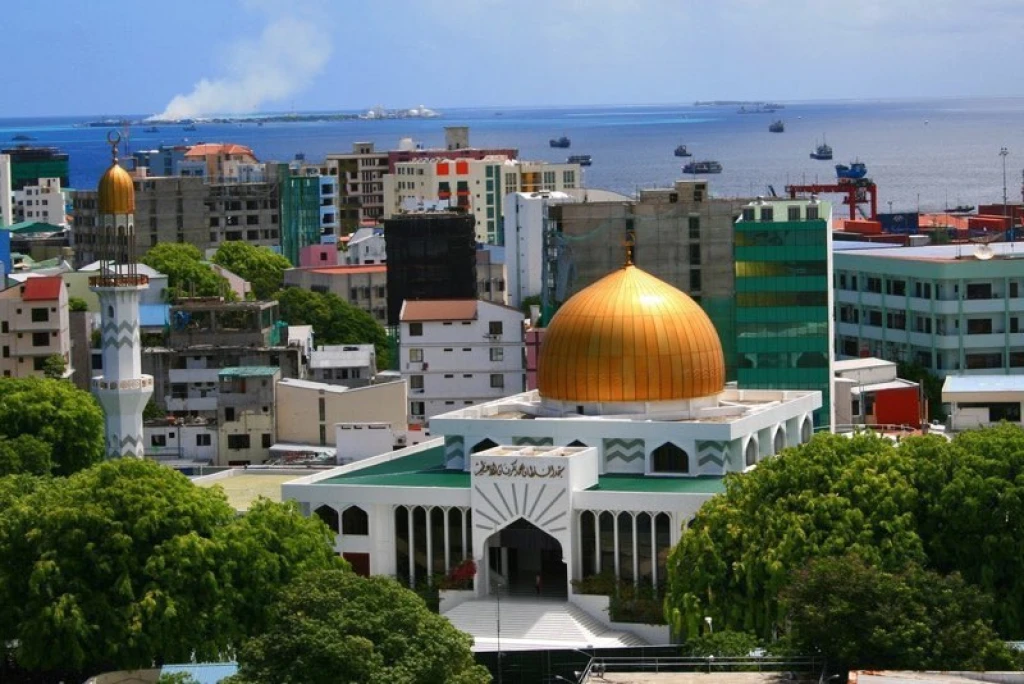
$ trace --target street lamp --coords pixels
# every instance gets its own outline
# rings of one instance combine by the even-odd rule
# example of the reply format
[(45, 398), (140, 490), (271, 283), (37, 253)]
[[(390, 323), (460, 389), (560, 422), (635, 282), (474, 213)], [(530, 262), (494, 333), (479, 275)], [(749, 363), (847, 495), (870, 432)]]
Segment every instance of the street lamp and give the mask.
[(707, 616), (703, 618), (708, 627), (711, 634), (713, 634), (713, 620), (711, 616)]

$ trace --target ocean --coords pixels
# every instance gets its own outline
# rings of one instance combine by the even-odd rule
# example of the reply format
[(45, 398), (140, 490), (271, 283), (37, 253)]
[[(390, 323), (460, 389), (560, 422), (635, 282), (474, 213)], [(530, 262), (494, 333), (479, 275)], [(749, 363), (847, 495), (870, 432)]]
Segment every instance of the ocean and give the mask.
[[(1009, 201), (1020, 201), (1024, 158), (1024, 98), (788, 103), (775, 114), (739, 114), (737, 106), (676, 105), (450, 109), (433, 119), (410, 119), (224, 124), (198, 123), (196, 132), (184, 132), (180, 126), (159, 126), (159, 133), (145, 133), (142, 126), (131, 127), (130, 148), (149, 149), (162, 143), (233, 142), (251, 146), (259, 159), (286, 161), (303, 152), (308, 162), (322, 159), (327, 152), (349, 152), (354, 141), (373, 141), (379, 149), (393, 149), (401, 138), (410, 137), (427, 148), (443, 146), (445, 125), (469, 125), (471, 144), (476, 147), (517, 147), (523, 159), (562, 161), (570, 154), (590, 154), (594, 162), (584, 173), (585, 186), (612, 190), (631, 195), (641, 188), (665, 186), (682, 177), (683, 159), (672, 156), (675, 146), (686, 143), (695, 160), (712, 159), (722, 163), (723, 173), (709, 176), (711, 192), (719, 196), (769, 195), (771, 185), (780, 195), (788, 183), (834, 182), (834, 164), (862, 160), (879, 188), (879, 211), (937, 211), (950, 207), (1003, 201), (1003, 161), (999, 148), (1007, 147), (1006, 182)], [(33, 144), (58, 146), (71, 154), (71, 187), (93, 187), (109, 160), (105, 128), (81, 127), (86, 117), (38, 119), (0, 119), (0, 146), (14, 145), (10, 138), (18, 134), (34, 137)], [(823, 136), (834, 149), (834, 161), (814, 161), (808, 156)], [(572, 140), (571, 150), (550, 148), (547, 140), (565, 135)], [(768, 125), (777, 117), (785, 121), (785, 133), (768, 133)]]

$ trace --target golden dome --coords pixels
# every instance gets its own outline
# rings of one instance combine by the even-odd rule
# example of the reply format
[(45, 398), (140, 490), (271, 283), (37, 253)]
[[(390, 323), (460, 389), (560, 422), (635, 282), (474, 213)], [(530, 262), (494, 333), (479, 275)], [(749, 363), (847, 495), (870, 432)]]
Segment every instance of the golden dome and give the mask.
[(135, 203), (133, 179), (129, 173), (119, 166), (115, 157), (111, 165), (101, 178), (98, 188), (98, 214), (134, 214), (135, 208)]
[(576, 403), (639, 402), (689, 399), (716, 394), (723, 389), (725, 377), (724, 358), (719, 336), (707, 315), (690, 297), (663, 281), (630, 264), (575, 294), (560, 308), (545, 332), (538, 362), (538, 391), (543, 398)]

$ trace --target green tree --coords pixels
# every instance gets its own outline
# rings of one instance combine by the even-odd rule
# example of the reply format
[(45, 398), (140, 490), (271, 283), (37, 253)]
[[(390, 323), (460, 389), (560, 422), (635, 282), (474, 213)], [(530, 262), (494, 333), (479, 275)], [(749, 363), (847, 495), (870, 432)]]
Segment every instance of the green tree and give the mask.
[(13, 438), (0, 436), (0, 477), (14, 474), (49, 475), (53, 466), (51, 445), (29, 434), (23, 434)]
[(367, 313), (351, 305), (332, 293), (318, 293), (298, 288), (287, 288), (278, 295), (282, 319), (293, 325), (313, 325), (315, 338), (318, 344), (375, 344), (378, 368), (389, 368), (388, 339), (383, 327)]
[(61, 354), (53, 354), (44, 359), (42, 370), (44, 377), (57, 380), (62, 379), (66, 371), (66, 364), (64, 358)]
[(282, 583), (303, 569), (339, 567), (321, 520), (303, 518), (294, 504), (257, 503), (250, 518), (237, 516), (220, 490), (197, 487), (181, 474), (148, 460), (116, 459), (70, 476), (37, 483), (29, 478), (0, 478), (0, 505), (0, 532), (0, 637), (17, 645), (13, 656), (20, 667), (59, 678), (82, 680), (81, 674), (197, 659), (217, 659), (234, 651), (243, 640), (259, 631)]
[(687, 641), (683, 646), (683, 652), (686, 656), (695, 657), (747, 657), (761, 645), (757, 636), (748, 632), (738, 632), (726, 630), (720, 630), (716, 632), (706, 632)]
[(158, 420), (166, 417), (167, 413), (151, 398), (147, 403), (143, 411), (143, 417), (144, 421)]
[(0, 436), (14, 438), (29, 434), (52, 448), (53, 474), (62, 476), (71, 474), (101, 460), (105, 453), (104, 421), (102, 409), (92, 395), (65, 381), (35, 378), (0, 378)]
[(944, 576), (912, 564), (898, 572), (888, 572), (869, 565), (855, 555), (849, 554), (842, 557), (822, 558), (795, 572), (791, 584), (783, 590), (782, 596), (788, 608), (792, 644), (803, 653), (819, 653), (825, 657), (831, 671), (845, 672), (850, 669), (968, 670), (999, 669), (1017, 669), (1017, 660), (997, 635), (986, 615), (990, 611), (991, 599), (956, 574)]
[(168, 277), (168, 296), (171, 301), (182, 297), (195, 296), (199, 297), (212, 296), (222, 296), (228, 301), (236, 298), (230, 288), (227, 280), (212, 270), (203, 260), (203, 255), (196, 246), (186, 243), (161, 243), (151, 248), (140, 260)]
[(231, 271), (251, 283), (255, 297), (259, 300), (271, 299), (283, 286), (284, 271), (292, 267), (288, 259), (266, 247), (253, 245), (242, 241), (229, 241), (221, 244), (212, 258), (213, 262)]
[(753, 472), (726, 478), (726, 492), (703, 505), (669, 556), (666, 619), (683, 640), (699, 634), (704, 616), (710, 616), (721, 629), (749, 631), (767, 639), (782, 619), (777, 593), (787, 584), (790, 572), (817, 557), (839, 555), (851, 550), (883, 568), (902, 568), (908, 561), (923, 562), (926, 558), (915, 520), (918, 493), (913, 481), (916, 462), (907, 450), (899, 449), (883, 438), (869, 435), (849, 437), (821, 434), (803, 446), (761, 463)]
[(69, 297), (68, 302), (68, 307), (70, 312), (81, 312), (88, 311), (88, 304), (84, 299), (77, 297)]
[(453, 683), (465, 684), (491, 682), (490, 675), (484, 667), (475, 663), (470, 649), (471, 638), (455, 629), (446, 619), (430, 611), (419, 597), (390, 578), (379, 577), (363, 578), (345, 570), (311, 572), (292, 582), (281, 593), (279, 602), (272, 611), (268, 631), (244, 643), (238, 654), (239, 674), (229, 680), (233, 684), (324, 684), (353, 683), (382, 684), (395, 682), (430, 684)]

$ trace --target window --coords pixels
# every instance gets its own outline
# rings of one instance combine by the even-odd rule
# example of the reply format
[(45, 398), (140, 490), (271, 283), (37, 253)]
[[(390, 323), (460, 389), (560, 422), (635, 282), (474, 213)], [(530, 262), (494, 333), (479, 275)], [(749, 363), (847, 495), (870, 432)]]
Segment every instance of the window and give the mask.
[(1019, 321), (1018, 317), (1010, 317), (1010, 333), (1019, 333)]
[(50, 340), (50, 334), (47, 332), (36, 332), (32, 334), (32, 341), (33, 347), (42, 347), (49, 346)]
[(491, 348), (490, 351), (490, 360), (493, 362), (498, 362), (503, 361), (503, 348)]
[(166, 447), (166, 435), (162, 434), (152, 434), (151, 437), (151, 446), (156, 447)]
[(235, 420), (235, 411), (234, 407), (226, 407), (224, 417), (225, 415), (225, 421), (230, 422)]
[(196, 447), (211, 446), (211, 434), (196, 434)]
[(501, 374), (490, 374), (490, 388), (504, 388), (504, 376)]
[(652, 453), (652, 462), (651, 466), (652, 472), (659, 473), (689, 473), (689, 461), (687, 453), (683, 449), (670, 442), (668, 442), (655, 449)]
[(420, 348), (409, 348), (409, 362), (423, 362), (423, 350)]
[(874, 293), (881, 293), (881, 278), (875, 277), (868, 277), (866, 291)]
[(341, 520), (341, 534), (348, 535), (364, 536), (369, 534), (368, 515), (363, 509), (357, 506), (351, 506), (343, 512)]
[(991, 284), (985, 283), (977, 283), (975, 284), (967, 284), (966, 290), (968, 300), (981, 299), (992, 299), (992, 288)]
[(31, 322), (47, 322), (49, 319), (49, 311), (45, 308), (33, 308), (31, 311)]
[(991, 334), (993, 330), (992, 325), (992, 320), (988, 318), (967, 319), (967, 334), (971, 335), (976, 334)]
[(887, 290), (887, 294), (898, 296), (905, 296), (906, 292), (906, 282), (902, 280), (887, 280), (886, 286)]
[(806, 211), (806, 220), (810, 221), (819, 219), (819, 206), (815, 205), (808, 205)]
[(690, 240), (698, 240), (700, 237), (700, 216), (690, 216), (688, 219), (688, 236)]
[(1019, 298), (1019, 286), (1018, 282), (1009, 282), (1009, 292), (1011, 298)]
[(787, 215), (789, 221), (801, 221), (801, 208), (799, 205), (793, 206), (792, 205), (788, 207)]
[(691, 269), (689, 276), (690, 282), (690, 292), (692, 293), (699, 292), (702, 288), (702, 284), (701, 271), (698, 269)]
[(319, 427), (319, 443), (321, 446), (326, 445), (326, 426), (322, 424)]
[(417, 390), (424, 390), (424, 377), (421, 375), (413, 375), (409, 377), (409, 383), (410, 389)]
[(4, 333), (5, 334), (9, 332), (9, 326), (7, 321), (2, 321), (4, 322), (0, 322), (0, 333)]
[(761, 208), (761, 222), (773, 222), (774, 218), (773, 208), (766, 206)]
[(5, 358), (10, 358), (10, 350), (9, 346), (4, 345), (2, 349), (2, 357)]
[(503, 334), (503, 323), (500, 321), (489, 321), (489, 335), (499, 335)]
[(967, 369), (977, 369), (998, 368), (1002, 368), (1002, 355), (1000, 352), (990, 353), (968, 354), (965, 357), (965, 365)]
[(410, 414), (413, 416), (422, 417), (424, 414), (424, 402), (418, 401), (410, 403)]
[(250, 436), (247, 434), (233, 434), (228, 436), (228, 449), (235, 450), (250, 449)]
[(689, 264), (693, 266), (699, 266), (701, 263), (701, 252), (699, 243), (691, 243), (689, 246)]
[(742, 214), (742, 221), (755, 221), (755, 212), (753, 208), (748, 207), (743, 209)]
[(325, 419), (326, 408), (325, 403), (325, 398), (321, 396), (318, 400), (318, 405), (319, 421), (324, 423)]

